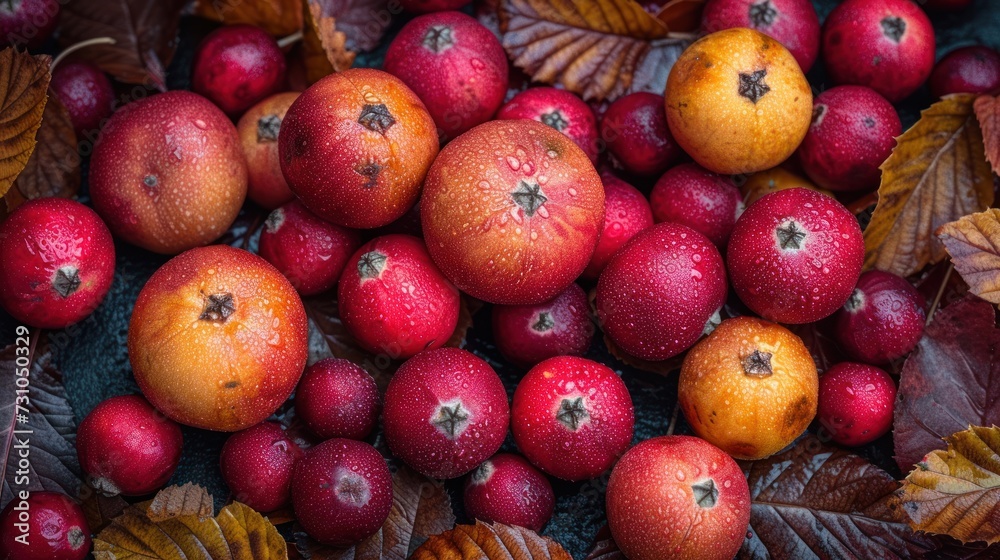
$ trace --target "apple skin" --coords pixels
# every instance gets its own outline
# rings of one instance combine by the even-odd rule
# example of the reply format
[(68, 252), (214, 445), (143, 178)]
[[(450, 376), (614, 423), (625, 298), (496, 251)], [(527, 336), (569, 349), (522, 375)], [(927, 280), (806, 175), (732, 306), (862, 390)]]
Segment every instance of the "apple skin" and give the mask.
[(723, 451), (701, 439), (689, 436), (676, 435), (656, 437), (641, 442), (629, 450), (614, 467), (607, 487), (606, 502), (609, 527), (616, 543), (629, 560), (659, 560), (665, 558), (680, 560), (730, 560), (735, 557), (744, 541), (751, 514), (751, 496), (748, 484), (739, 465)]
[(262, 29), (253, 25), (237, 24), (220, 27), (208, 34), (197, 48), (192, 66), (192, 90), (210, 99), (230, 117), (236, 118), (256, 103), (277, 91), (285, 81), (286, 62), (283, 54), (275, 39)]
[[(26, 500), (12, 499), (0, 514), (0, 557), (7, 559), (28, 560), (83, 560), (88, 557), (92, 545), (91, 534), (84, 511), (76, 502), (61, 492), (47, 491), (31, 491)], [(24, 535), (18, 525), (25, 508), (24, 501), (29, 512), (27, 535), (38, 535), (38, 539), (29, 537), (27, 544), (20, 540)]]
[(115, 267), (115, 248), (111, 233), (94, 211), (78, 202), (61, 198), (48, 197), (29, 201), (18, 207), (0, 226), (0, 306), (21, 322), (40, 328), (59, 329), (81, 321), (92, 313), (101, 303), (112, 285)]
[(503, 102), (508, 86), (509, 67), (505, 51), (496, 35), (474, 18), (458, 11), (442, 11), (419, 16), (407, 22), (391, 42), (385, 56), (384, 70), (404, 81), (420, 98), (433, 118), (443, 140), (454, 138), (475, 126), (491, 119)]
[(112, 114), (115, 101), (115, 93), (110, 80), (98, 67), (88, 62), (75, 60), (61, 62), (52, 73), (50, 88), (66, 108), (76, 134), (77, 141), (84, 140), (86, 134), (97, 134), (103, 122)]
[(931, 21), (917, 3), (909, 0), (846, 0), (838, 5), (827, 17), (822, 30), (822, 53), (828, 75), (835, 85), (850, 84), (870, 87), (893, 103), (899, 102), (917, 90), (930, 77), (935, 59), (935, 34)]
[(0, 13), (0, 41), (9, 45), (24, 46), (31, 50), (41, 48), (51, 35), (59, 19), (61, 1), (55, 0), (21, 0), (17, 2), (10, 2)]
[(220, 245), (192, 249), (170, 260), (154, 273), (140, 292), (133, 311), (128, 334), (129, 356), (137, 383), (150, 402), (170, 418), (189, 426), (218, 431), (238, 431), (264, 421), (289, 397), (302, 375), (308, 354), (308, 331), (304, 305), (288, 280), (264, 259), (241, 249)]
[(725, 265), (718, 250), (707, 237), (686, 226), (665, 222), (648, 228), (634, 237), (618, 251), (601, 274), (597, 286), (595, 303), (598, 319), (606, 335), (626, 353), (646, 360), (659, 361), (676, 356), (696, 343), (710, 322), (716, 322), (719, 310), (725, 302), (727, 290)]
[(618, 250), (633, 237), (654, 224), (654, 217), (650, 203), (640, 191), (626, 182), (605, 172), (601, 176), (605, 192), (605, 212), (604, 225), (590, 262), (582, 274), (583, 279), (596, 280)]
[(272, 210), (292, 201), (294, 197), (281, 171), (279, 158), (278, 139), (281, 123), (289, 107), (299, 96), (300, 92), (286, 92), (273, 95), (264, 99), (250, 108), (238, 121), (237, 128), (248, 167), (248, 198), (265, 209)]
[(176, 254), (188, 249), (208, 244), (220, 237), (234, 221), (245, 199), (247, 191), (247, 168), (236, 129), (226, 115), (204, 97), (185, 91), (170, 91), (140, 100), (125, 106), (113, 114), (103, 129), (91, 159), (89, 185), (94, 207), (117, 237), (145, 249), (162, 254)]
[(604, 188), (587, 155), (568, 137), (550, 127), (533, 120), (489, 121), (453, 140), (442, 151), (428, 173), (421, 202), (421, 217), (427, 248), (438, 267), (461, 290), (490, 303), (509, 305), (537, 304), (552, 299), (578, 277), (589, 263), (604, 225)]
[(568, 91), (550, 87), (535, 87), (526, 90), (516, 95), (501, 107), (496, 116), (497, 120), (528, 119), (535, 120), (552, 127), (571, 138), (586, 153), (593, 163), (597, 164), (599, 153), (597, 122), (593, 111), (589, 105), (576, 95)]
[(307, 208), (325, 220), (346, 227), (368, 229), (384, 226), (403, 216), (418, 200), (425, 174), (438, 152), (438, 137), (433, 120), (421, 100), (400, 79), (380, 70), (357, 68), (324, 77), (302, 93), (285, 114), (278, 137), (281, 170), (291, 189)]
[(565, 480), (576, 481), (595, 478), (611, 467), (628, 447), (634, 434), (634, 408), (627, 386), (615, 372), (604, 364), (574, 356), (560, 356), (543, 361), (527, 372), (516, 388), (511, 409), (511, 431), (518, 448), (532, 464), (548, 474)]

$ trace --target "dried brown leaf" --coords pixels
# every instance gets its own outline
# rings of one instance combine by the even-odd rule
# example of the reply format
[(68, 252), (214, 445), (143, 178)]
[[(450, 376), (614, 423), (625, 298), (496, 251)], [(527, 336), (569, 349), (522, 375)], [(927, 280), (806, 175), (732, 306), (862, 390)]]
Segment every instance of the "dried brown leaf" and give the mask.
[(182, 10), (188, 0), (74, 0), (65, 4), (61, 10), (59, 42), (66, 47), (85, 40), (101, 37), (112, 37), (116, 43), (89, 46), (86, 51), (87, 59), (125, 83), (136, 84), (148, 84), (162, 91), (166, 91), (165, 70), (173, 57), (177, 44), (178, 27)]
[(899, 138), (891, 155), (883, 164), (878, 204), (864, 233), (866, 246), (865, 267), (885, 270), (903, 276), (911, 275), (928, 264), (940, 261), (946, 254), (943, 245), (933, 234), (940, 226), (971, 213), (986, 210), (993, 202), (992, 173), (984, 156), (983, 136), (973, 110), (974, 94), (959, 94), (946, 97), (923, 112), (919, 121)]
[(944, 448), (943, 439), (972, 425), (987, 425), (1000, 424), (1000, 331), (995, 326), (995, 308), (986, 301), (970, 295), (937, 311), (916, 348), (907, 359), (902, 368), (894, 411), (893, 435), (895, 458), (903, 472), (907, 472), (930, 451)]
[(1000, 173), (1000, 98), (986, 95), (977, 98), (974, 103), (974, 110), (983, 133), (985, 151), (987, 159), (991, 162), (994, 173)]
[(795, 558), (801, 560), (825, 558), (859, 558), (904, 559), (916, 557), (937, 546), (932, 539), (914, 533), (908, 525), (894, 494), (899, 486), (892, 476), (860, 457), (820, 442), (815, 436), (807, 435), (786, 451), (763, 460), (740, 463), (747, 476), (752, 498), (750, 532), (738, 555), (739, 559)]
[(571, 556), (557, 543), (551, 539), (524, 528), (496, 523), (489, 525), (479, 521), (472, 525), (458, 525), (453, 529), (432, 537), (413, 553), (411, 560), (498, 560), (502, 559), (527, 560), (572, 560)]
[(1000, 428), (974, 427), (947, 437), (947, 451), (938, 450), (930, 452), (905, 479), (901, 491), (901, 501), (913, 529), (938, 534), (945, 534), (966, 543), (982, 541), (990, 544), (1000, 542)]
[[(29, 331), (22, 327), (8, 331), (19, 339), (0, 350), (0, 380), (6, 380), (0, 387), (0, 477), (0, 508), (5, 507), (19, 491), (57, 491), (72, 496), (79, 495), (82, 484), (78, 459), (75, 447), (76, 428), (75, 417), (62, 382), (62, 375), (53, 362), (53, 347), (38, 330)], [(23, 377), (26, 372), (30, 381), (30, 403), (24, 403), (15, 380)], [(26, 469), (23, 454), (25, 449), (30, 450), (30, 460)], [(25, 372), (25, 358), (30, 365)]]
[(384, 34), (392, 23), (394, 18), (402, 13), (402, 4), (397, 0), (308, 0), (317, 2), (322, 6), (321, 14), (326, 17), (331, 17), (335, 19), (337, 28), (346, 35), (346, 48), (355, 52), (372, 50), (378, 47)]
[(275, 37), (283, 37), (299, 31), (303, 26), (301, 0), (196, 0), (194, 10), (196, 15), (217, 21), (227, 25), (242, 24), (247, 24), (260, 27)]
[[(191, 560), (286, 560), (288, 556), (286, 543), (273, 525), (265, 518), (247, 506), (237, 502), (228, 505), (214, 518), (202, 519), (197, 515), (185, 515), (154, 521), (146, 513), (150, 502), (129, 506), (94, 538), (94, 557), (98, 560), (151, 559)], [(173, 492), (169, 487), (161, 492)]]
[(972, 293), (995, 304), (1000, 304), (1000, 209), (992, 208), (984, 212), (972, 214), (938, 228), (937, 235), (944, 244), (957, 271), (969, 286)]
[(194, 516), (201, 520), (205, 520), (213, 515), (214, 509), (212, 498), (206, 489), (190, 482), (180, 486), (171, 486), (157, 493), (147, 510), (146, 515), (154, 524), (173, 518), (188, 516)]
[(388, 518), (382, 528), (374, 535), (351, 548), (339, 549), (323, 546), (300, 534), (298, 545), (299, 551), (303, 556), (312, 560), (405, 560), (432, 535), (444, 532), (454, 527), (455, 519), (448, 493), (440, 482), (429, 479), (404, 466), (393, 475), (393, 504)]
[(48, 85), (51, 78), (49, 67), (51, 60), (47, 55), (32, 56), (9, 47), (0, 52), (0, 196), (4, 196), (27, 164), (36, 144), (36, 134), (41, 124), (46, 103)]
[(83, 486), (80, 493), (81, 505), (91, 531), (97, 533), (110, 524), (112, 520), (120, 515), (129, 505), (121, 495), (106, 496), (98, 492), (89, 486)]
[(502, 0), (499, 9), (503, 45), (515, 65), (523, 69), (536, 81), (560, 85), (588, 100), (611, 100), (633, 91), (663, 91), (669, 71), (687, 42), (668, 38), (668, 29), (663, 23), (632, 0)]
[(671, 32), (695, 32), (699, 30), (701, 26), (702, 13), (707, 0), (670, 0), (663, 5), (656, 15), (657, 19), (663, 22)]
[(627, 560), (612, 537), (608, 526), (603, 526), (595, 538), (594, 544), (587, 556), (584, 560)]
[(337, 29), (335, 17), (323, 14), (322, 2), (315, 0), (309, 0), (303, 3), (303, 9), (305, 25), (303, 31), (303, 50), (305, 62), (307, 81), (311, 84), (332, 73), (349, 69), (353, 63), (356, 54), (346, 48), (347, 35)]
[(73, 197), (78, 192), (81, 182), (81, 159), (77, 151), (76, 136), (67, 110), (57, 97), (50, 94), (44, 108), (41, 124), (36, 134), (36, 148), (30, 156), (24, 169), (14, 182), (14, 187), (6, 196), (8, 209), (12, 210), (26, 200), (45, 197)]

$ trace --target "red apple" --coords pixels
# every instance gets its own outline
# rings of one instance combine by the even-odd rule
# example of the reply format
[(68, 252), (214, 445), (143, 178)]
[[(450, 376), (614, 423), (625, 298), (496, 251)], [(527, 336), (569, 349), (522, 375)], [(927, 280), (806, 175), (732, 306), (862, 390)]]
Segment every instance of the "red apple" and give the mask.
[(582, 274), (593, 253), (604, 218), (604, 188), (587, 155), (570, 138), (539, 122), (527, 120), (486, 122), (446, 145), (428, 173), (421, 205), (421, 217), (428, 250), (444, 274), (462, 290), (479, 299), (498, 304), (538, 304), (554, 297)]

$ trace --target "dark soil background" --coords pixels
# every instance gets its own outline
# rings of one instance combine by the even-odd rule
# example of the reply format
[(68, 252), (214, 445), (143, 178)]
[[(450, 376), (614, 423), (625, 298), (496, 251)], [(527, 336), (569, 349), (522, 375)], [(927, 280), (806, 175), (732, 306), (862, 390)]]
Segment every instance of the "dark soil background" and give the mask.
[[(119, 242), (115, 281), (104, 303), (88, 320), (65, 330), (46, 333), (53, 350), (78, 422), (99, 402), (111, 396), (138, 392), (128, 360), (126, 346), (128, 324), (135, 299), (148, 277), (168, 259)], [(599, 528), (604, 524), (604, 492), (607, 476), (582, 483), (553, 482), (558, 496), (555, 515), (543, 532), (561, 543), (576, 559), (585, 557)], [(612, 357), (598, 335), (587, 357), (609, 364), (621, 373), (631, 392), (636, 412), (635, 441), (666, 434), (676, 407), (677, 375), (662, 376), (635, 370)], [(979, 43), (1000, 49), (1000, 4), (994, 0), (978, 0), (974, 7), (959, 14), (931, 15), (937, 34), (938, 57), (959, 46)], [(171, 483), (195, 482), (207, 487), (219, 507), (228, 500), (228, 492), (221, 478), (218, 465), (219, 451), (228, 434), (184, 428), (185, 446), (181, 464)], [(489, 361), (502, 377), (510, 395), (523, 371), (504, 362), (493, 344), (489, 318), (490, 310), (488, 305), (475, 314), (474, 326), (469, 332), (466, 348)], [(187, 16), (181, 22), (180, 48), (168, 70), (168, 84), (171, 89), (187, 89), (194, 46), (218, 24)], [(870, 445), (854, 450), (900, 479), (902, 475), (892, 458), (891, 434)], [(899, 106), (905, 130), (932, 101), (925, 87)], [(406, 20), (406, 15), (397, 18), (378, 51), (358, 55), (357, 66), (379, 66), (387, 44)], [(462, 509), (460, 480), (447, 483), (459, 522), (469, 522)], [(0, 310), (0, 342), (12, 341), (15, 323)], [(820, 60), (808, 76), (817, 91), (829, 87)], [(815, 0), (822, 21), (837, 2), (833, 0)], [(674, 433), (690, 433), (690, 428), (679, 413)], [(84, 165), (83, 198), (86, 202), (86, 163)], [(515, 450), (510, 437), (503, 449)]]

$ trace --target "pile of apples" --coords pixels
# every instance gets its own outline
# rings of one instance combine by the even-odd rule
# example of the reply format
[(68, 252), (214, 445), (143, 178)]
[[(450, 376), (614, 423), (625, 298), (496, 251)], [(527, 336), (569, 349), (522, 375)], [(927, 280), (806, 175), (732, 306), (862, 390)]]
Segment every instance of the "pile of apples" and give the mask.
[[(836, 197), (874, 189), (902, 126), (893, 106), (928, 81), (935, 96), (1000, 86), (1000, 56), (982, 46), (956, 51), (934, 66), (934, 33), (924, 10), (908, 0), (846, 0), (821, 24), (808, 0), (710, 0), (704, 14), (705, 36), (687, 48), (671, 70), (664, 95), (637, 91), (596, 109), (569, 91), (535, 86), (508, 99), (508, 59), (495, 34), (464, 13), (438, 10), (412, 19), (390, 44), (383, 69), (352, 69), (325, 77), (302, 92), (286, 92), (286, 58), (273, 37), (249, 25), (222, 27), (206, 37), (195, 55), (191, 91), (169, 91), (125, 106), (106, 119), (91, 159), (89, 189), (93, 209), (69, 199), (27, 201), (0, 225), (0, 305), (20, 322), (56, 330), (85, 319), (112, 286), (116, 239), (172, 257), (148, 280), (135, 303), (128, 335), (129, 358), (142, 395), (113, 397), (97, 406), (78, 428), (79, 461), (93, 487), (108, 494), (145, 495), (167, 483), (183, 452), (179, 424), (233, 433), (221, 454), (222, 473), (235, 498), (265, 513), (291, 504), (303, 528), (320, 543), (347, 547), (373, 534), (386, 521), (392, 502), (391, 476), (383, 456), (365, 441), (381, 420), (391, 454), (430, 478), (466, 477), (465, 506), (471, 517), (541, 529), (552, 515), (555, 497), (546, 475), (570, 481), (594, 478), (613, 467), (606, 499), (612, 537), (629, 558), (732, 558), (745, 538), (751, 495), (736, 459), (761, 459), (784, 449), (817, 417), (834, 441), (851, 446), (869, 443), (890, 430), (896, 383), (881, 367), (912, 350), (924, 330), (924, 300), (906, 280), (881, 271), (862, 272), (865, 247), (858, 221)], [(631, 447), (635, 417), (628, 389), (611, 367), (583, 358), (594, 337), (593, 320), (620, 351), (643, 361), (662, 361), (681, 355), (679, 406), (697, 436), (661, 436)], [(301, 296), (335, 295), (342, 323), (363, 349), (402, 364), (382, 395), (368, 371), (346, 360), (327, 359), (308, 366), (308, 323)], [(525, 370), (511, 401), (489, 363), (463, 349), (444, 347), (457, 327), (463, 293), (492, 305), (493, 336), (504, 357)], [(110, 81), (86, 61), (57, 67), (52, 85), (81, 131), (107, 118)], [(856, 361), (833, 366), (821, 377), (803, 341), (782, 325), (812, 323), (830, 317), (840, 347)], [(269, 211), (257, 253), (213, 243), (228, 229), (247, 199)], [(295, 412), (321, 443), (304, 450), (270, 416), (294, 393)], [(81, 516), (60, 500), (64, 532), (76, 547), (46, 548), (47, 558), (82, 558)], [(822, 51), (833, 87), (814, 97), (804, 74)], [(764, 196), (744, 197), (735, 176), (766, 183)], [(749, 313), (724, 319), (724, 305), (739, 298)], [(497, 454), (510, 428), (520, 454)], [(622, 179), (660, 178), (644, 193)]]

